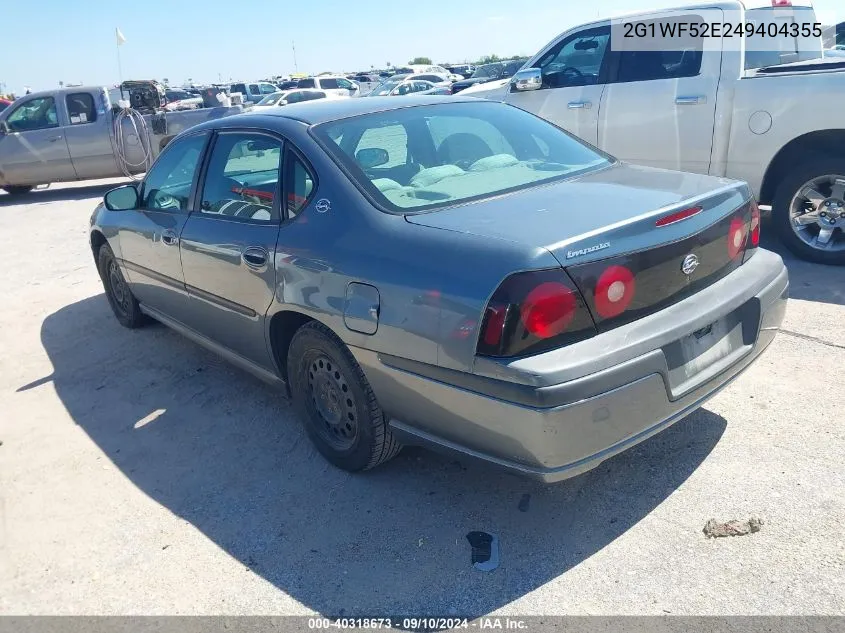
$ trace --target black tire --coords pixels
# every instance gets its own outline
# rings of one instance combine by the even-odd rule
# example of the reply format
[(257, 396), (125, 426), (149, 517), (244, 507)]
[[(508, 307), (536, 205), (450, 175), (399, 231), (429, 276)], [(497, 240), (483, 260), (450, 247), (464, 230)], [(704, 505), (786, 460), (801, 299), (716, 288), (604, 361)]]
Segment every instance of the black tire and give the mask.
[(401, 450), (401, 446), (395, 438), (363, 372), (346, 346), (324, 325), (313, 321), (301, 326), (292, 339), (287, 358), (287, 371), (294, 405), (307, 433), (319, 452), (332, 464), (342, 469), (354, 472), (370, 469), (391, 459)]
[(133, 329), (143, 326), (148, 320), (140, 310), (139, 304), (130, 290), (117, 263), (112, 250), (108, 244), (103, 244), (98, 251), (98, 269), (110, 307), (120, 324), (128, 328)]
[(30, 192), (35, 186), (7, 186), (2, 188), (9, 194), (15, 196), (19, 195), (23, 195)]
[[(845, 265), (845, 251), (823, 251), (804, 242), (793, 230), (790, 215), (790, 205), (793, 198), (804, 185), (813, 179), (824, 175), (845, 174), (845, 159), (833, 157), (818, 157), (798, 165), (787, 172), (776, 191), (772, 203), (772, 221), (776, 231), (786, 247), (799, 258), (823, 264), (836, 265)], [(834, 238), (844, 239), (836, 234)]]

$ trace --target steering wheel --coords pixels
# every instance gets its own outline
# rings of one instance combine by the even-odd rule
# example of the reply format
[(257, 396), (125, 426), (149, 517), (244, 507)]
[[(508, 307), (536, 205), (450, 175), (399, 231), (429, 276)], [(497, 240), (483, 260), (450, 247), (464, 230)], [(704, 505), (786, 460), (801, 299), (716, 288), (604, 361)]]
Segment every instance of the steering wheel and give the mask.
[(575, 78), (579, 79), (583, 77), (583, 73), (578, 69), (574, 67), (565, 67), (561, 72), (562, 75), (566, 75), (567, 73), (571, 73), (575, 75)]

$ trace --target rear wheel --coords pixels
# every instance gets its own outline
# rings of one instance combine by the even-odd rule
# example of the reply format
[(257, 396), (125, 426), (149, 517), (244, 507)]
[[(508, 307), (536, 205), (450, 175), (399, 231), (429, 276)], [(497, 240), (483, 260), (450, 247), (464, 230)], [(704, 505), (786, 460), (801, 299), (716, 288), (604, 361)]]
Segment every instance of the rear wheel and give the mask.
[(108, 244), (103, 244), (100, 248), (98, 254), (98, 267), (108, 301), (117, 320), (125, 327), (132, 329), (141, 327), (147, 320), (124, 278), (112, 250)]
[(391, 431), (385, 417), (363, 372), (349, 351), (328, 328), (318, 322), (310, 322), (299, 329), (292, 339), (287, 360), (287, 370), (294, 404), (310, 438), (320, 453), (335, 466), (350, 471), (359, 471), (372, 468), (394, 457), (401, 448)]
[(802, 165), (787, 173), (775, 194), (772, 206), (772, 216), (775, 227), (785, 245), (795, 254), (804, 259), (824, 264), (845, 265), (845, 160), (831, 157), (818, 159)]
[(2, 189), (11, 195), (22, 195), (30, 192), (35, 186), (7, 186)]

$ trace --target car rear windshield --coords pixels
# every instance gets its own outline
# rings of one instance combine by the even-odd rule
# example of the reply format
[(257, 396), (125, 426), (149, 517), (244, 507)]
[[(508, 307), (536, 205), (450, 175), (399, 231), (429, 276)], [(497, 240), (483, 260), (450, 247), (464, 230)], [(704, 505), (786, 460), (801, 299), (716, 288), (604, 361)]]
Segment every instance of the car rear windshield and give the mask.
[(544, 120), (517, 108), (495, 102), (465, 102), (408, 107), (327, 122), (314, 127), (313, 132), (332, 156), (349, 174), (361, 190), (383, 209), (395, 213), (422, 211), (495, 196), (601, 168), (613, 160)]

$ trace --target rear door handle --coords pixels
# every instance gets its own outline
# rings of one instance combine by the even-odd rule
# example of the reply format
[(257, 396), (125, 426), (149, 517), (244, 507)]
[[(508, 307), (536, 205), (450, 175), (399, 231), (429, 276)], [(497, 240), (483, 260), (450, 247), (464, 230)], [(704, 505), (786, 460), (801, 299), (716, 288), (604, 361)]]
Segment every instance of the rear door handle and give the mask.
[(161, 238), (163, 244), (168, 245), (176, 245), (179, 241), (178, 237), (174, 231), (168, 229), (168, 230), (163, 231)]
[(47, 140), (50, 142), (55, 142), (61, 140), (63, 137), (61, 135), (57, 135), (59, 136), (49, 137)]
[(582, 101), (578, 102), (568, 102), (568, 109), (589, 109), (592, 107), (592, 103), (588, 101)]
[(267, 265), (269, 256), (267, 251), (264, 248), (252, 246), (245, 249), (242, 253), (242, 261), (249, 267), (256, 270), (261, 269)]
[(675, 101), (676, 105), (693, 105), (702, 104), (706, 103), (706, 96), (684, 96), (680, 97), (677, 97)]

